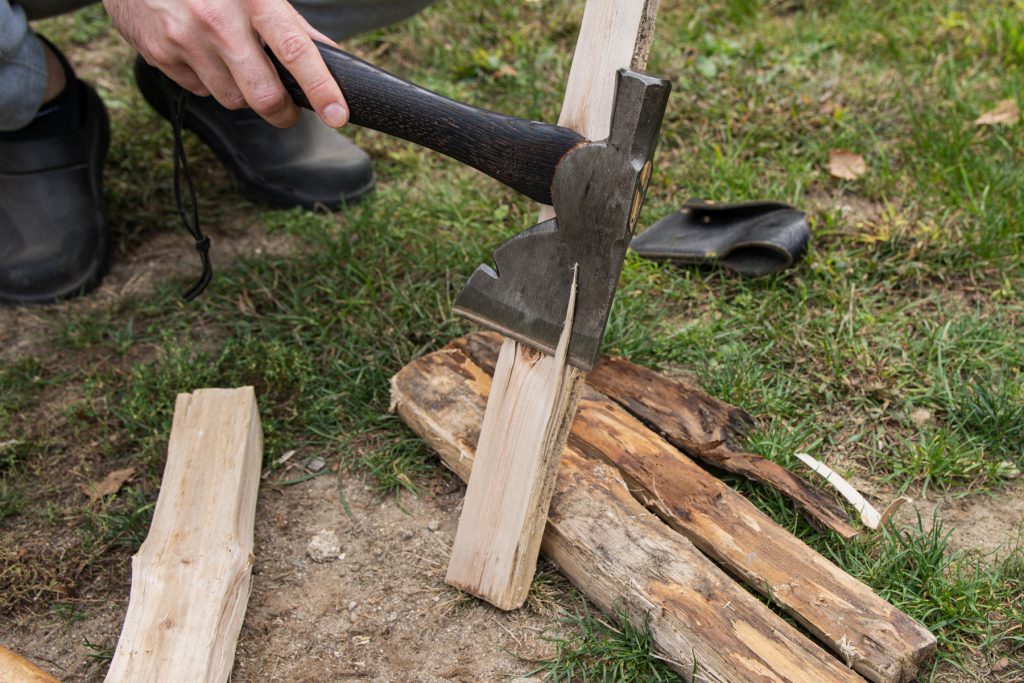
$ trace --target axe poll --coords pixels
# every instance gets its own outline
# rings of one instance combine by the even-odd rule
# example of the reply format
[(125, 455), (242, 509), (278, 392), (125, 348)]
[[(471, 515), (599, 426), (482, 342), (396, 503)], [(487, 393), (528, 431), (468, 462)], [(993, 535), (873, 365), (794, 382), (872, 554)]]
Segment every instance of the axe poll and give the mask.
[[(557, 215), (512, 237), (494, 251), (494, 266), (480, 265), (455, 300), (455, 313), (547, 353), (553, 353), (562, 331), (574, 270), (578, 264), (578, 289), (572, 334), (568, 343), (567, 362), (588, 371), (596, 362), (625, 254), (635, 229), (651, 172), (652, 160), (670, 90), (669, 81), (624, 69), (618, 71), (610, 134), (606, 140), (590, 141), (566, 127), (509, 116), (460, 103), (406, 81), (337, 48), (317, 42), (326, 65), (343, 90), (350, 110), (350, 122), (438, 151), (480, 171), (539, 203), (552, 205)], [(286, 89), (300, 106), (310, 106), (297, 82), (268, 50)]]

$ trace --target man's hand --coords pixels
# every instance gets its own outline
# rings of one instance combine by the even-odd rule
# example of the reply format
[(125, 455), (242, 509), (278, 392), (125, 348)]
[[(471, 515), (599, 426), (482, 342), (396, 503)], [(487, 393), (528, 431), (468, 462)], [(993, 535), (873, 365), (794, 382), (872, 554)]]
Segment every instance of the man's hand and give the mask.
[(310, 26), (286, 0), (104, 0), (104, 6), (118, 30), (148, 63), (158, 68), (184, 88), (200, 96), (213, 95), (220, 104), (230, 109), (250, 107), (275, 126), (288, 127), (297, 121), (299, 110), (286, 91), (261, 46), (263, 41), (296, 79), (320, 118), (330, 127), (340, 127), (348, 121), (348, 109), (339, 87), (329, 72), (313, 42), (313, 38), (332, 44), (331, 40)]

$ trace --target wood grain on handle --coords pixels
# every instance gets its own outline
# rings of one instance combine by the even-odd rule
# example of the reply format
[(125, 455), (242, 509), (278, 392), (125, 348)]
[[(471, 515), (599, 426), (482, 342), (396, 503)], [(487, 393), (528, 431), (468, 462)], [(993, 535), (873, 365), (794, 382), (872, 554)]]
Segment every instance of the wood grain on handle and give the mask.
[[(551, 186), (556, 167), (565, 154), (588, 140), (568, 128), (499, 114), (458, 102), (405, 81), (337, 48), (316, 42), (330, 72), (341, 87), (350, 109), (350, 121), (355, 124), (397, 137), (445, 154), (486, 174), (541, 204), (551, 204)], [(307, 98), (295, 80), (272, 53), (267, 51), (289, 93), (300, 106), (310, 108)]]

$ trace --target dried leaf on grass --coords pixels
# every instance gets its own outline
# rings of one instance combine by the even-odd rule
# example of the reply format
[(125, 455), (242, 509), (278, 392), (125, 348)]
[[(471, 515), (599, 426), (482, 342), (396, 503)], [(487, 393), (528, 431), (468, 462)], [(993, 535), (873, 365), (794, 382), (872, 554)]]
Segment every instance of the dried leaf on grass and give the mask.
[(498, 70), (493, 73), (493, 77), (496, 79), (509, 78), (514, 78), (518, 76), (518, 71), (512, 66), (504, 63)]
[(108, 495), (116, 494), (127, 481), (135, 474), (135, 467), (129, 467), (112, 471), (105, 476), (103, 480), (91, 483), (82, 487), (83, 491), (89, 497), (90, 502), (94, 502)]
[(867, 166), (864, 157), (848, 150), (842, 149), (835, 149), (830, 151), (829, 157), (828, 170), (831, 175), (838, 178), (846, 180), (855, 180), (863, 175), (867, 172)]
[(1018, 123), (1020, 119), (1020, 111), (1016, 101), (1013, 99), (1005, 99), (998, 103), (995, 108), (984, 113), (975, 120), (975, 125), (1014, 125)]

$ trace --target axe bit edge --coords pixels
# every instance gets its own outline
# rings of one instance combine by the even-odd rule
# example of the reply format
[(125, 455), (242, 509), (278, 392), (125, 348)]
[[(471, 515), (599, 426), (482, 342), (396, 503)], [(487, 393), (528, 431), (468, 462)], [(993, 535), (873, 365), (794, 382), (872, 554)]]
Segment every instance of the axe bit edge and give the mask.
[(493, 252), (494, 267), (480, 264), (454, 302), (453, 310), (459, 315), (548, 354), (554, 354), (562, 331), (574, 265), (579, 264), (575, 319), (568, 349), (568, 363), (585, 371), (591, 370), (597, 359), (625, 255), (635, 228), (651, 173), (653, 157), (671, 86), (667, 80), (621, 68), (618, 72), (609, 138), (577, 147), (563, 158), (555, 170), (552, 193), (556, 218), (544, 221), (512, 237)]

